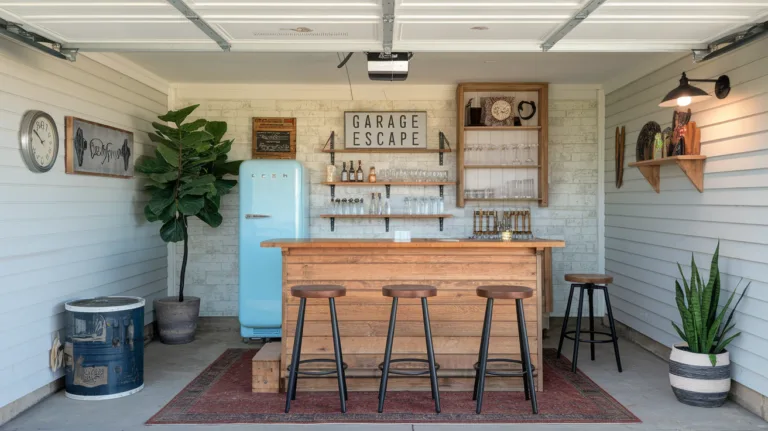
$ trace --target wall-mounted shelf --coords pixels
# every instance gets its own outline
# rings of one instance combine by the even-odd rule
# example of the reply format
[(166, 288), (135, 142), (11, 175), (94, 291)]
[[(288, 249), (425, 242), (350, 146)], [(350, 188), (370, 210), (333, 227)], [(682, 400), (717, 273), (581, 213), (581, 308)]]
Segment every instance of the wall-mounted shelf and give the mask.
[(439, 132), (439, 148), (416, 148), (412, 149), (408, 148), (404, 149), (378, 148), (353, 148), (349, 149), (345, 148), (339, 149), (335, 149), (335, 133), (333, 130), (321, 152), (330, 154), (330, 164), (335, 165), (335, 154), (338, 153), (435, 153), (439, 154), (439, 165), (442, 166), (444, 159), (444, 153), (448, 153), (452, 152), (450, 144), (442, 131)]
[(467, 169), (537, 169), (541, 166), (537, 165), (465, 165), (464, 168)]
[[(534, 189), (539, 198), (528, 200), (535, 202), (541, 207), (548, 207), (548, 92), (549, 88), (547, 83), (485, 83), (471, 82), (458, 84), (456, 99), (457, 115), (456, 119), (457, 131), (456, 159), (457, 163), (456, 205), (460, 208), (465, 206), (466, 201), (481, 200), (465, 198), (465, 191), (474, 187), (467, 184), (475, 178), (479, 184), (482, 175), (482, 184), (474, 185), (480, 188), (500, 188), (505, 179), (505, 169), (515, 170), (528, 169), (529, 171), (508, 172), (514, 178), (527, 177), (534, 180)], [(536, 105), (536, 112), (532, 117), (521, 121), (522, 125), (488, 126), (467, 125), (466, 101), (470, 99), (482, 101), (483, 97), (502, 96), (515, 97), (515, 101), (533, 101)], [(474, 145), (505, 142), (536, 144), (536, 157), (526, 165), (465, 164), (465, 146), (468, 140)], [(471, 132), (484, 132), (532, 132), (528, 134), (492, 135), (488, 136)], [(502, 169), (500, 176), (498, 171), (492, 175), (484, 175), (483, 169)], [(514, 199), (481, 199), (485, 201), (510, 201)], [(465, 174), (467, 170), (473, 170), (469, 179)], [(491, 163), (496, 160), (488, 158)]]
[(630, 163), (629, 167), (637, 167), (656, 193), (660, 193), (660, 166), (665, 165), (674, 164), (678, 165), (699, 192), (703, 192), (704, 188), (703, 181), (703, 165), (706, 159), (705, 155), (683, 155), (681, 156), (675, 156), (659, 159)]
[(540, 201), (540, 198), (465, 198), (464, 201), (481, 201), (494, 202), (515, 201)]
[(439, 193), (440, 197), (444, 197), (444, 185), (455, 185), (455, 182), (395, 182), (384, 181), (375, 183), (367, 182), (322, 182), (321, 184), (331, 186), (331, 198), (335, 199), (335, 186), (367, 186), (371, 187), (378, 186), (385, 186), (386, 196), (388, 199), (390, 196), (390, 192), (391, 186), (425, 186), (423, 187), (435, 186), (439, 186)]
[(365, 215), (353, 215), (331, 214), (321, 214), (319, 218), (326, 218), (330, 219), (331, 232), (335, 230), (335, 218), (344, 219), (384, 219), (386, 232), (389, 232), (390, 219), (438, 219), (439, 223), (440, 231), (443, 231), (444, 219), (454, 217), (450, 214), (429, 214), (421, 215), (399, 214), (373, 215), (363, 214)]
[(464, 126), (464, 131), (533, 131), (540, 130), (542, 126)]

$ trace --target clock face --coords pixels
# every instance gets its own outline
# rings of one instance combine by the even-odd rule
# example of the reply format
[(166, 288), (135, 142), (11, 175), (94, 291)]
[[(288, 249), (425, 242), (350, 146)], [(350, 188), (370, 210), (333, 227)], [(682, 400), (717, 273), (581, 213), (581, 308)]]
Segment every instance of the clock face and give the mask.
[(499, 100), (492, 104), (491, 112), (492, 116), (497, 120), (501, 121), (505, 120), (510, 117), (512, 110), (510, 103), (504, 100)]
[(21, 135), (22, 153), (27, 164), (30, 169), (37, 172), (45, 172), (51, 169), (56, 160), (58, 149), (58, 135), (55, 123), (51, 117), (43, 112), (39, 111), (30, 111), (23, 117)]

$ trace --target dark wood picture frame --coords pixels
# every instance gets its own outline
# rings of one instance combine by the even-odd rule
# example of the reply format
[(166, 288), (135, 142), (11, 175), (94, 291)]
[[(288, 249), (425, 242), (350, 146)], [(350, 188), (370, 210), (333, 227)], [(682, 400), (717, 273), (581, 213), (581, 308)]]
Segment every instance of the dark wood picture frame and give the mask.
[[(258, 117), (254, 117), (252, 122), (253, 126), (252, 139), (252, 159), (296, 159), (296, 118)], [(288, 139), (289, 151), (281, 151), (283, 144), (282, 142), (266, 142), (265, 134), (270, 133), (274, 133), (273, 140), (277, 140), (281, 141), (287, 131)], [(264, 151), (269, 146), (274, 148)]]
[[(98, 127), (112, 130), (129, 135), (131, 140), (130, 152), (128, 154), (128, 163), (133, 164), (136, 157), (134, 147), (133, 132), (72, 116), (65, 116), (65, 173), (69, 174), (98, 176), (128, 179), (134, 176), (132, 170), (130, 175), (124, 175), (116, 174), (81, 171), (76, 170), (75, 165), (75, 161), (77, 156), (77, 152), (75, 148), (75, 140), (74, 121), (85, 123)], [(80, 155), (82, 158), (84, 155)]]

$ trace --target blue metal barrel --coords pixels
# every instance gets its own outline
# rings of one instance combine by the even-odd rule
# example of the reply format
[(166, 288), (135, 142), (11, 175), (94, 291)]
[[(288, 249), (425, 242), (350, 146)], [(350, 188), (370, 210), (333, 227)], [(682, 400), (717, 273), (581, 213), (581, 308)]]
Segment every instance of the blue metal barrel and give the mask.
[(145, 299), (138, 297), (119, 297), (115, 296), (71, 301), (64, 304), (67, 315), (67, 332), (65, 344), (65, 393), (67, 397), (82, 400), (99, 400), (123, 397), (140, 391), (143, 387), (144, 351), (143, 329)]

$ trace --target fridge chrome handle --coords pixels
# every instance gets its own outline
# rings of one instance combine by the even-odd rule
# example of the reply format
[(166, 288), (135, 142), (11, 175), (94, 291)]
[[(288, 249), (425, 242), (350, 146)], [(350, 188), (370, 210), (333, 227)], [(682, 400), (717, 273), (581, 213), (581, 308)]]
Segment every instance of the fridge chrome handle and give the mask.
[(261, 214), (246, 214), (245, 217), (247, 219), (266, 218), (271, 217), (271, 215)]

